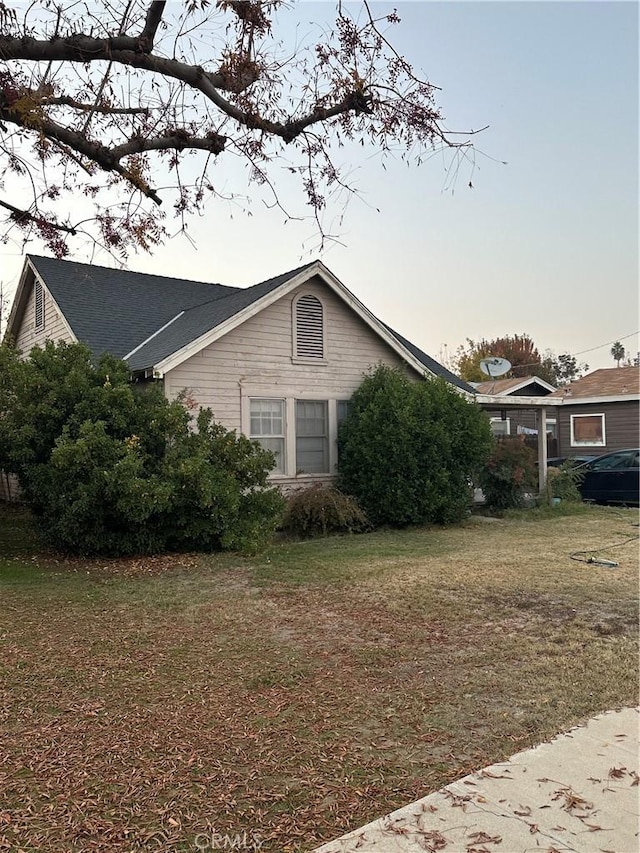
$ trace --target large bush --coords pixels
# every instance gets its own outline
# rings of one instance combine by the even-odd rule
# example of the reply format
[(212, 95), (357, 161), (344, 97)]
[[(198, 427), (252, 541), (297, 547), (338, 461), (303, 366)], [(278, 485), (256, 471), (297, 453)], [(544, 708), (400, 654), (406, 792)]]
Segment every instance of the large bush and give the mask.
[(6, 469), (18, 475), (24, 494), (50, 543), (65, 550), (83, 553), (126, 554), (155, 552), (163, 550), (236, 548), (249, 551), (259, 548), (278, 524), (284, 506), (280, 493), (267, 485), (267, 476), (273, 465), (273, 456), (255, 443), (214, 423), (210, 410), (201, 410), (194, 430), (189, 413), (179, 401), (167, 402), (160, 388), (153, 385), (133, 386), (126, 364), (106, 355), (95, 368), (85, 346), (48, 343), (44, 349), (35, 348), (25, 363), (4, 355), (13, 376), (11, 402), (0, 413), (0, 449)]
[(339, 485), (342, 491), (354, 495), (374, 525), (404, 526), (427, 522), (448, 523), (458, 521), (468, 512), (471, 501), (471, 480), (484, 462), (491, 446), (491, 438), (488, 420), (478, 407), (440, 378), (426, 378), (422, 381), (413, 381), (400, 371), (380, 364), (363, 382), (352, 398), (349, 414), (341, 426), (339, 436)]

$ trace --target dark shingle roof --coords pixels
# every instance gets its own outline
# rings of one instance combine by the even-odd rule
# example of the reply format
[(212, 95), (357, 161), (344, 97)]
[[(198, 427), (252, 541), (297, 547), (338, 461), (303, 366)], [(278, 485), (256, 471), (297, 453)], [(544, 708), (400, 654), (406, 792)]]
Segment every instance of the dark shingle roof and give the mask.
[(77, 338), (87, 344), (96, 356), (107, 351), (121, 358), (181, 312), (236, 292), (238, 288), (128, 271), (30, 255), (29, 259), (52, 294)]
[[(106, 351), (121, 358), (131, 353), (126, 360), (133, 371), (138, 371), (152, 368), (164, 359), (196, 340), (314, 264), (312, 262), (248, 288), (240, 288), (135, 272), (29, 255), (29, 259), (52, 294), (77, 338), (87, 344), (96, 356)], [(431, 373), (445, 379), (459, 388), (473, 394), (475, 390), (386, 324), (377, 321)]]

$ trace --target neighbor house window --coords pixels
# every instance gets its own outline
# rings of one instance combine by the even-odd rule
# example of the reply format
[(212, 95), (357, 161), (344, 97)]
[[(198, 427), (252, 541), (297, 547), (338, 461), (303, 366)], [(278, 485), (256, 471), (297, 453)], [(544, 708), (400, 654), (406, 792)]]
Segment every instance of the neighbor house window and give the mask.
[(41, 282), (37, 281), (35, 283), (35, 329), (40, 330), (44, 328), (45, 319), (44, 304), (44, 291)]
[(296, 400), (296, 467), (298, 472), (311, 473), (329, 473), (329, 441), (328, 418), (328, 401), (318, 401)]
[(605, 425), (605, 414), (589, 414), (587, 415), (571, 415), (571, 446), (602, 446), (606, 444)]
[(324, 316), (323, 305), (317, 297), (311, 294), (303, 294), (294, 301), (294, 357), (306, 360), (322, 360), (325, 356), (324, 333)]
[(273, 472), (278, 473), (284, 473), (285, 467), (285, 401), (281, 399), (250, 399), (250, 438), (256, 440), (266, 449), (274, 453), (276, 462)]
[(503, 420), (502, 418), (492, 417), (490, 421), (490, 425), (493, 436), (510, 436), (510, 419)]

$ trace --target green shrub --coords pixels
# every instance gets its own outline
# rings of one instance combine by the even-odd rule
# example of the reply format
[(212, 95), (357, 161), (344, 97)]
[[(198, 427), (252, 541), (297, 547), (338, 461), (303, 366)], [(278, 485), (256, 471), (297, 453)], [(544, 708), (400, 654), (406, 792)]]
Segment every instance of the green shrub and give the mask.
[(266, 483), (274, 456), (257, 444), (214, 423), (211, 411), (201, 410), (193, 431), (190, 414), (179, 401), (168, 402), (157, 386), (133, 386), (125, 363), (105, 356), (95, 368), (83, 345), (49, 344), (43, 349), (33, 349), (30, 358), (18, 366), (12, 364), (12, 401), (1, 413), (2, 429), (0, 445), (8, 470), (18, 474), (23, 492), (47, 541), (65, 551), (89, 554), (131, 554), (175, 550), (214, 550), (222, 548), (255, 551), (264, 545), (279, 523), (285, 503), (281, 494)]
[(300, 536), (309, 537), (334, 533), (359, 533), (369, 528), (368, 519), (354, 498), (344, 494), (334, 487), (318, 484), (297, 492), (288, 498), (283, 523), (283, 529)]
[(339, 431), (339, 486), (342, 491), (355, 496), (374, 526), (387, 525), (399, 527), (427, 522), (448, 523), (458, 521), (467, 514), (471, 505), (471, 480), (486, 458), (491, 446), (489, 422), (480, 409), (440, 378), (426, 378), (422, 381), (413, 381), (400, 371), (381, 365), (368, 375), (352, 397), (350, 411)]
[(484, 495), (487, 506), (493, 509), (501, 510), (524, 506), (525, 495), (532, 490), (537, 490), (536, 453), (519, 438), (502, 438), (495, 441), (493, 450), (485, 466), (480, 472), (479, 483)]
[(547, 492), (549, 498), (558, 498), (564, 501), (571, 502), (581, 502), (583, 498), (578, 487), (584, 478), (584, 472), (579, 469), (571, 459), (567, 459), (561, 466), (556, 468), (550, 467), (547, 472)]

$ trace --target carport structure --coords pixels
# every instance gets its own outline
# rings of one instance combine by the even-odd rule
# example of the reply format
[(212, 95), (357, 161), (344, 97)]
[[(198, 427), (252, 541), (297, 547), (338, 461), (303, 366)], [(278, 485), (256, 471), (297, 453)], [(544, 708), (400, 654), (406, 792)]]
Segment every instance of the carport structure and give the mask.
[(550, 410), (554, 412), (563, 402), (563, 398), (551, 398), (547, 396), (519, 396), (476, 394), (474, 399), (489, 416), (500, 416), (505, 417), (507, 412), (515, 410), (531, 410), (535, 413), (537, 437), (539, 492), (544, 493), (546, 485), (547, 467), (547, 417)]

